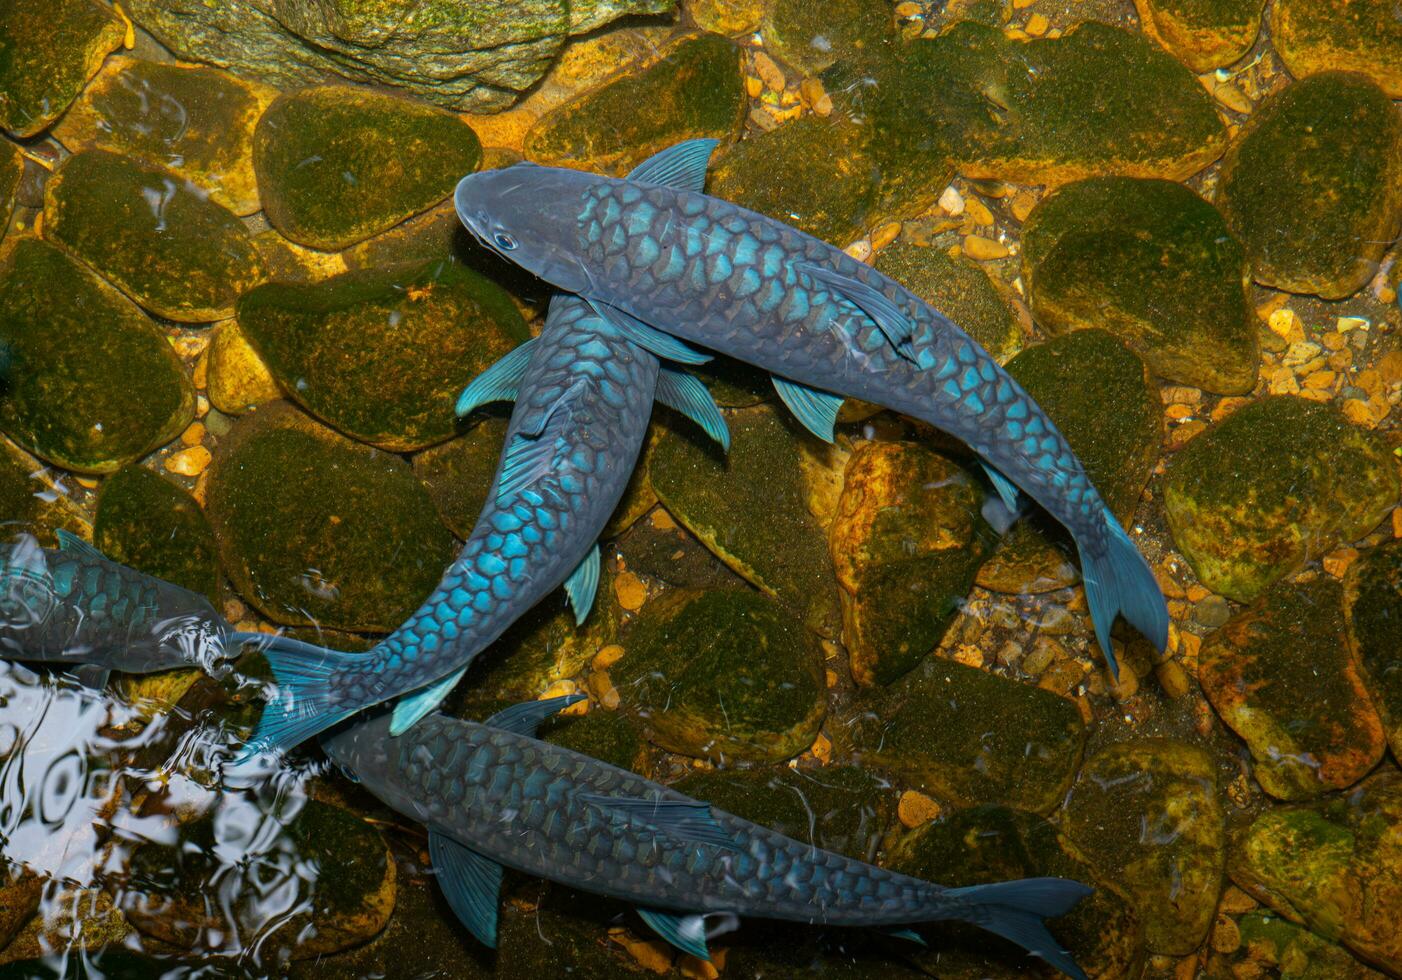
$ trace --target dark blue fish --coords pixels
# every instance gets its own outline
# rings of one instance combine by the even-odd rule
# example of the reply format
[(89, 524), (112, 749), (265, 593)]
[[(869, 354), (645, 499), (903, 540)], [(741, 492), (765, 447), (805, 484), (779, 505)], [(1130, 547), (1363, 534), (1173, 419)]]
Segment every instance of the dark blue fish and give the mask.
[(677, 360), (686, 360), (684, 339), (769, 370), (781, 399), (812, 432), (830, 441), (836, 414), (844, 396), (867, 400), (918, 418), (959, 437), (979, 455), (1007, 509), (1017, 512), (1019, 487), (1068, 527), (1079, 549), (1087, 598), (1100, 646), (1115, 669), (1108, 631), (1119, 613), (1162, 649), (1167, 641), (1165, 601), (1149, 566), (1108, 509), (1060, 432), (1020, 385), (960, 328), (894, 281), (841, 251), (776, 220), (700, 193), (713, 140), (695, 140), (664, 150), (621, 180), (583, 172), (523, 164), (463, 178), (454, 196), (459, 217), (482, 243), (554, 285), (579, 295), (634, 342)]
[(890, 871), (788, 838), (614, 766), (534, 738), (540, 720), (582, 697), (573, 695), (512, 706), (481, 725), (433, 714), (400, 738), (389, 738), (389, 719), (382, 713), (322, 739), (328, 755), (388, 806), (428, 826), (430, 855), (450, 905), (472, 933), (489, 946), (496, 945), (498, 896), (503, 866), (634, 904), (647, 924), (678, 949), (707, 959), (706, 916), (750, 916), (809, 923), (880, 928), (919, 942), (910, 924), (950, 920), (967, 922), (1015, 942), (1074, 978), (1085, 976), (1041, 921), (1066, 912), (1092, 889), (1069, 879), (1039, 878), (952, 889)]

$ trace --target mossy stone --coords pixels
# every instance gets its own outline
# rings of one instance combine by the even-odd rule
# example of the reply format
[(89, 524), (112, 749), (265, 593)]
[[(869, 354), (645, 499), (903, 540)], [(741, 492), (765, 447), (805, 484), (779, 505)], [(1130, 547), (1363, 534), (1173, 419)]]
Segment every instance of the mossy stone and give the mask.
[(170, 170), (207, 191), (213, 200), (240, 216), (259, 211), (260, 207), (252, 160), (252, 133), (258, 118), (277, 95), (275, 88), (240, 79), (214, 68), (153, 62), (120, 55), (111, 59), (56, 128), (55, 135), (69, 150), (99, 148), (123, 154)]
[(0, 141), (0, 238), (8, 227), (15, 200), (16, 192), (24, 173), (24, 159), (18, 148), (7, 141)]
[(836, 0), (816, 5), (806, 0), (773, 0), (767, 5), (761, 27), (767, 49), (787, 63), (808, 74), (815, 74), (840, 61), (861, 63), (880, 56), (884, 49), (899, 43), (890, 8), (883, 0)]
[(1369, 0), (1278, 0), (1272, 5), (1271, 36), (1273, 46), (1292, 75), (1301, 78), (1331, 70), (1355, 71), (1369, 76), (1394, 99), (1402, 98), (1402, 23), (1386, 5)]
[(241, 296), (237, 306), (238, 324), (289, 396), (332, 426), (358, 439), (395, 451), (412, 451), (450, 438), (458, 428), (452, 405), (466, 384), (530, 336), (525, 324), (509, 296), (488, 279), (448, 259), (436, 259), (409, 265), (351, 272), (317, 283), (268, 283)]
[(198, 502), (184, 489), (147, 468), (130, 464), (105, 479), (99, 494), (92, 541), (108, 558), (216, 600), (218, 591), (218, 564), (212, 530)]
[(419, 453), (413, 459), (414, 471), (432, 498), (442, 520), (458, 537), (465, 540), (469, 536), (486, 501), (487, 493), (499, 463), (507, 429), (507, 419), (499, 414), (483, 418), (462, 436)]
[(55, 492), (52, 478), (47, 477), (43, 463), (17, 447), (8, 439), (0, 437), (0, 514), (5, 515), (6, 526), (1, 541), (23, 532), (35, 536), (44, 547), (58, 547), (54, 532), (58, 527), (82, 536), (89, 526), (89, 516), (86, 508), (66, 494)]
[(1386, 250), (1402, 226), (1402, 117), (1387, 94), (1364, 76), (1343, 72), (1322, 72), (1289, 86), (1260, 104), (1221, 165), (1216, 200), (1229, 226), (1245, 246), (1255, 280), (1264, 285), (1334, 299), (1350, 296), (1373, 277)]
[(1143, 358), (1158, 376), (1221, 394), (1243, 394), (1255, 386), (1259, 356), (1258, 326), (1247, 297), (1248, 268), (1244, 251), (1215, 207), (1182, 185), (1170, 181), (1107, 177), (1072, 183), (1045, 199), (1031, 212), (1023, 228), (1023, 271), (1037, 322), (1055, 335), (1094, 326), (1106, 329)]
[(651, 517), (636, 523), (615, 542), (621, 562), (634, 573), (680, 588), (699, 589), (740, 586), (743, 581), (686, 529), (675, 522), (664, 508), (658, 508)]
[(878, 253), (873, 263), (877, 270), (899, 282), (922, 300), (954, 322), (1001, 363), (1017, 353), (1023, 339), (1018, 317), (1009, 301), (979, 264), (961, 256), (954, 256), (942, 248), (899, 241)]
[(1334, 406), (1285, 395), (1267, 397), (1242, 408), (1195, 439), (1171, 461), (1164, 489), (1165, 512), (1174, 541), (1205, 587), (1239, 601), (1250, 601), (1272, 584), (1343, 542), (1353, 541), (1374, 527), (1399, 500), (1399, 479), (1386, 448), (1373, 435), (1349, 424)]
[(4, 948), (38, 909), (44, 887), (44, 879), (7, 860), (0, 872), (0, 949)]
[(1402, 541), (1394, 540), (1368, 551), (1351, 566), (1345, 579), (1344, 607), (1351, 644), (1363, 679), (1381, 716), (1389, 743), (1395, 756), (1402, 758)]
[(1249, 52), (1260, 29), (1265, 0), (1134, 0), (1144, 32), (1195, 72), (1202, 73), (1236, 62)]
[(984, 493), (977, 481), (957, 464), (914, 443), (872, 441), (860, 445), (847, 463), (843, 487), (829, 532), (830, 549), (841, 590), (845, 642), (854, 679), (864, 685), (891, 683), (929, 655), (938, 645), (973, 584), (974, 576), (993, 542), (993, 534), (979, 515)]
[(238, 295), (263, 280), (263, 262), (242, 221), (196, 186), (166, 169), (101, 150), (87, 150), (70, 157), (45, 185), (44, 236), (73, 253), (152, 313), (181, 322), (206, 322), (231, 317)]
[(639, 719), (649, 739), (668, 751), (703, 758), (781, 762), (812, 745), (827, 710), (821, 649), (815, 636), (774, 601), (749, 591), (721, 590), (697, 594), (679, 590), (645, 605), (623, 640), (627, 654), (610, 668), (611, 679), (622, 697), (623, 709)]
[[(1367, 967), (1341, 947), (1322, 938), (1279, 915), (1266, 911), (1251, 911), (1236, 920), (1241, 942), (1240, 946), (1225, 958), (1224, 971), (1235, 976), (1243, 972), (1259, 970), (1262, 966), (1289, 980), (1381, 980), (1385, 975)], [(1223, 976), (1223, 970), (1214, 970), (1210, 964), (1209, 973)]]
[(288, 625), (320, 625), (334, 629), (387, 632), (400, 625), (435, 586), (454, 553), (453, 536), (439, 521), (430, 498), (402, 458), (351, 442), (279, 402), (239, 421), (220, 445), (208, 480), (207, 507), (227, 574), (241, 595), (272, 621)]
[(1322, 579), (1300, 585), (1279, 584), (1204, 640), (1199, 657), (1199, 678), (1204, 692), (1224, 721), (1246, 741), (1253, 757), (1255, 778), (1272, 797), (1296, 801), (1352, 785), (1372, 770), (1387, 749), (1383, 729), (1346, 641), (1341, 587), (1332, 580)]
[(914, 788), (963, 805), (998, 803), (1047, 814), (1059, 804), (1076, 773), (1086, 737), (1085, 726), (1075, 702), (1042, 689), (944, 659), (929, 658), (885, 692), (868, 700), (860, 717), (838, 734), (859, 761), (895, 772)]
[(281, 390), (264, 362), (250, 343), (236, 320), (226, 320), (213, 328), (207, 350), (207, 394), (213, 406), (222, 413), (237, 416), (281, 397)]
[(1134, 898), (1145, 923), (1146, 948), (1155, 953), (1181, 956), (1196, 951), (1211, 926), (1222, 884), (1226, 844), (1224, 818), (1219, 799), (1215, 764), (1204, 750), (1169, 738), (1144, 738), (1106, 746), (1086, 761), (1067, 804), (1063, 828), (1068, 837), (1101, 873), (1121, 884)]
[[(1022, 351), (1005, 365), (1063, 433), (1112, 513), (1124, 524), (1130, 520), (1157, 459), (1162, 439), (1162, 404), (1139, 357), (1103, 330), (1091, 329), (1074, 332)], [(1000, 542), (992, 558), (979, 571), (977, 582), (986, 588), (1013, 593), (1046, 591), (1071, 585), (1077, 574), (1065, 555), (1072, 549), (1068, 533), (1048, 515), (1038, 513), (1018, 522)]]
[(281, 95), (263, 114), (254, 133), (254, 165), (266, 215), (276, 229), (296, 243), (324, 250), (341, 249), (376, 234), (436, 204), (450, 194), (457, 181), (480, 166), (483, 151), (475, 133), (463, 120), (439, 109), (381, 92), (345, 86), (321, 86)]
[(1229, 871), (1236, 884), (1290, 920), (1301, 923), (1323, 938), (1341, 942), (1358, 956), (1392, 975), (1402, 972), (1402, 932), (1396, 927), (1402, 920), (1402, 855), (1397, 830), (1402, 824), (1402, 775), (1389, 769), (1369, 778), (1355, 792), (1331, 796), (1315, 804), (1273, 808), (1261, 814), (1234, 840)]
[[(624, 941), (651, 940), (652, 934), (634, 915), (627, 904), (552, 884), (545, 886), (533, 878), (519, 892), (518, 899), (523, 908), (513, 908), (513, 902), (503, 903), (498, 930), (498, 949), (489, 975), (497, 980), (539, 980), (543, 977), (653, 978), (658, 974), (643, 967), (625, 948)], [(625, 925), (636, 938), (613, 933), (619, 925)], [(670, 947), (656, 947), (670, 961)]]
[(107, 7), (92, 0), (7, 0), (4, 17), (0, 21), (0, 127), (21, 138), (38, 134), (62, 114), (98, 70), (107, 54), (121, 46), (125, 35), (124, 23)]
[(528, 159), (545, 165), (562, 165), (621, 176), (657, 150), (689, 138), (712, 137), (727, 142), (737, 136), (748, 104), (741, 77), (738, 48), (719, 35), (704, 34), (679, 40), (667, 48), (655, 62), (638, 70), (623, 71), (616, 79), (549, 112), (525, 136), (525, 154)]
[(637, 729), (625, 715), (619, 712), (595, 708), (582, 717), (557, 717), (542, 725), (539, 737), (543, 740), (616, 766), (641, 773), (646, 759), (645, 747)]
[(161, 331), (125, 297), (53, 245), (25, 236), (10, 241), (0, 262), (0, 342), (9, 348), (10, 371), (6, 397), (0, 400), (0, 429), (27, 450), (64, 469), (97, 474), (111, 472), (174, 438), (194, 418), (195, 396), (191, 380)]

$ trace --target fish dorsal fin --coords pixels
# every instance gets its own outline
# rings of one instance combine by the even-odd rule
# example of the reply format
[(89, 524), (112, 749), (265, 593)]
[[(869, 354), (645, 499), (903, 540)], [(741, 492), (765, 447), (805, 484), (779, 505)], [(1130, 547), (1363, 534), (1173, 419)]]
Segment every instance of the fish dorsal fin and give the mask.
[(497, 401), (514, 401), (536, 340), (531, 338), (499, 359), (470, 382), (460, 394), (455, 406), (455, 413), (460, 419), (482, 405)]
[(508, 707), (488, 718), (481, 724), (527, 737), (535, 737), (539, 726), (542, 721), (569, 706), (586, 699), (584, 694), (570, 694), (541, 700), (522, 702)]
[(392, 736), (401, 735), (439, 705), (447, 696), (461, 679), (467, 668), (464, 667), (430, 685), (400, 699), (395, 706), (391, 719), (390, 732)]
[(60, 550), (68, 553), (76, 557), (83, 557), (105, 561), (109, 560), (96, 547), (73, 533), (64, 529), (58, 529), (54, 532), (58, 541)]
[(874, 321), (887, 339), (901, 356), (915, 361), (911, 346), (916, 327), (898, 306), (879, 290), (855, 278), (830, 269), (808, 263), (798, 263), (795, 268), (835, 291), (861, 310)]
[(704, 916), (699, 914), (678, 913), (638, 907), (637, 911), (646, 924), (659, 936), (679, 950), (703, 960), (709, 960)]
[(710, 157), (719, 141), (711, 138), (701, 138), (682, 141), (654, 154), (636, 167), (627, 175), (627, 179), (636, 182), (667, 186), (683, 190), (699, 192), (703, 190)]
[(597, 542), (563, 584), (571, 605), (575, 613), (576, 625), (580, 625), (586, 619), (594, 601), (600, 577), (600, 553)]
[(589, 298), (588, 302), (597, 314), (609, 323), (629, 340), (660, 358), (684, 364), (697, 365), (706, 363), (711, 360), (711, 356), (696, 351), (680, 340), (642, 321), (622, 310), (601, 301)]
[(710, 393), (699, 379), (683, 371), (662, 367), (657, 380), (655, 400), (681, 413), (696, 423), (728, 453), (730, 446), (730, 436), (726, 422)]
[(428, 839), (431, 862), (438, 877), (439, 885), (453, 911), (459, 919), (478, 940), (490, 948), (496, 948), (500, 889), (502, 877), (502, 865), (473, 851), (438, 831), (430, 830)]
[(772, 382), (781, 399), (797, 419), (813, 434), (828, 443), (834, 442), (833, 432), (838, 412), (844, 400), (841, 396), (822, 391), (773, 375)]
[(716, 820), (710, 804), (693, 800), (675, 800), (612, 796), (597, 794), (581, 794), (579, 800), (603, 809), (642, 820), (664, 834), (684, 841), (707, 844), (734, 851), (741, 849), (731, 833)]

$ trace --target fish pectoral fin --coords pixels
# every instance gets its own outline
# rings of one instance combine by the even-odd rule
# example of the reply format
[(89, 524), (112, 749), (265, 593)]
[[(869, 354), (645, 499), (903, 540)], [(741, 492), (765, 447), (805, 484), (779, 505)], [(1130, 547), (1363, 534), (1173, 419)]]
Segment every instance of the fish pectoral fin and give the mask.
[(712, 358), (695, 350), (680, 340), (652, 326), (624, 311), (602, 301), (584, 297), (596, 314), (609, 323), (627, 339), (660, 358), (684, 364), (697, 365), (709, 362)]
[(1002, 473), (987, 462), (980, 460), (981, 465), (1003, 503), (1010, 511), (1016, 513), (1021, 505), (1019, 488), (1006, 477)]
[(642, 162), (627, 175), (628, 180), (699, 192), (703, 190), (710, 157), (719, 141), (711, 138), (699, 138), (680, 142), (660, 151)]
[(838, 412), (844, 400), (841, 396), (822, 391), (776, 376), (770, 376), (773, 384), (781, 399), (803, 426), (814, 435), (828, 443), (834, 442), (833, 432)]
[(678, 913), (638, 907), (637, 911), (646, 924), (663, 939), (679, 950), (703, 960), (709, 960), (709, 953), (706, 940), (704, 916), (699, 914)]
[(427, 687), (401, 698), (396, 704), (391, 718), (390, 731), (391, 736), (399, 736), (436, 708), (447, 696), (461, 679), (467, 668), (463, 667)]
[(595, 598), (600, 576), (600, 553), (597, 542), (564, 583), (568, 598), (575, 613), (576, 625), (581, 625), (587, 617)]
[(485, 720), (482, 724), (491, 727), (527, 737), (535, 737), (541, 722), (561, 710), (587, 698), (581, 694), (571, 694), (546, 699), (518, 703), (502, 710)]
[(455, 413), (458, 418), (463, 418), (482, 405), (497, 401), (515, 401), (520, 383), (529, 361), (532, 348), (536, 341), (531, 339), (518, 346), (491, 365), (465, 387), (456, 402)]
[(914, 360), (911, 344), (915, 331), (915, 326), (897, 304), (876, 288), (847, 275), (809, 263), (798, 263), (796, 268), (835, 291), (861, 310), (872, 319), (899, 354), (909, 360)]
[(710, 804), (693, 800), (676, 800), (610, 796), (598, 794), (581, 794), (579, 798), (583, 801), (606, 810), (642, 820), (661, 832), (680, 840), (713, 845), (728, 850), (737, 851), (741, 849), (733, 835), (716, 820)]
[(728, 453), (730, 446), (730, 436), (726, 422), (710, 393), (699, 379), (683, 371), (662, 367), (659, 372), (655, 394), (655, 400), (683, 414), (697, 424)]
[(95, 691), (100, 691), (104, 689), (111, 674), (111, 669), (95, 664), (84, 664), (71, 669), (71, 674), (84, 686)]
[(913, 930), (909, 928), (890, 928), (881, 930), (883, 933), (892, 937), (912, 942), (922, 947), (929, 946), (925, 939)]
[(502, 877), (502, 865), (473, 851), (438, 831), (430, 830), (428, 839), (431, 862), (445, 897), (456, 916), (480, 942), (491, 948), (496, 948), (500, 889)]
[(60, 550), (74, 555), (106, 561), (110, 560), (93, 545), (67, 530), (63, 529), (56, 529), (54, 533), (58, 541)]

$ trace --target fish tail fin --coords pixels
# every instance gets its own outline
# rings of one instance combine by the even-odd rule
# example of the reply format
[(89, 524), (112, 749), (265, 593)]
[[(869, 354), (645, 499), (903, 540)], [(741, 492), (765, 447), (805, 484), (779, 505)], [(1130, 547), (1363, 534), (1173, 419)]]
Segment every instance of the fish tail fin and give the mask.
[(277, 681), (277, 692), (268, 700), (255, 734), (243, 748), (237, 761), (242, 762), (265, 750), (274, 748), (289, 749), (339, 722), (367, 705), (359, 704), (347, 707), (335, 703), (330, 683), (332, 678), (343, 671), (354, 670), (362, 664), (366, 655), (333, 650), (286, 637), (266, 634), (233, 634), (241, 641), (260, 647)]
[(1123, 528), (1107, 510), (1105, 516), (1109, 531), (1103, 552), (1093, 553), (1078, 541), (1085, 592), (1098, 641), (1113, 675), (1118, 677), (1118, 669), (1110, 639), (1110, 629), (1117, 615), (1121, 614), (1162, 652), (1167, 644), (1168, 616), (1163, 593), (1148, 563)]
[(1071, 956), (1045, 927), (1044, 919), (1064, 914), (1094, 890), (1071, 879), (1042, 877), (951, 889), (942, 892), (942, 898), (956, 898), (971, 907), (958, 918), (1014, 942), (1075, 980), (1086, 980), (1086, 975)]

